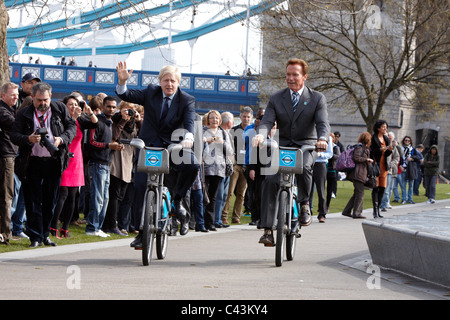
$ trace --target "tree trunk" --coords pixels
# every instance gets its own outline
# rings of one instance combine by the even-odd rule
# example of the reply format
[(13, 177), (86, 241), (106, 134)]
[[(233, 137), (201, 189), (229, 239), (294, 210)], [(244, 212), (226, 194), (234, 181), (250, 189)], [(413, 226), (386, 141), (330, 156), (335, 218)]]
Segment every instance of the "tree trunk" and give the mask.
[(9, 17), (6, 8), (4, 0), (0, 0), (0, 84), (10, 81), (9, 72), (9, 59), (7, 49), (7, 26), (9, 22)]

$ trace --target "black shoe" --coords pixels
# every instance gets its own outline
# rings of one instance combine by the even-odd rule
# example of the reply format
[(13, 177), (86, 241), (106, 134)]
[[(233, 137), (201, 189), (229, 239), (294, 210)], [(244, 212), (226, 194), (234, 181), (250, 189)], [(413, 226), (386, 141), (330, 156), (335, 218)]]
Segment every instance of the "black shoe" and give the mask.
[(186, 235), (189, 231), (189, 221), (190, 219), (189, 215), (188, 215), (181, 219), (180, 234), (181, 236)]
[(310, 211), (309, 204), (305, 204), (301, 206), (300, 215), (300, 219), (299, 219), (301, 226), (308, 226), (312, 223), (312, 219)]
[(221, 224), (215, 224), (213, 225), (217, 228), (223, 228), (223, 225)]
[(45, 244), (43, 245), (50, 246), (56, 246), (58, 245), (54, 242), (48, 237), (46, 238), (45, 238), (43, 243)]
[(272, 233), (266, 233), (266, 231), (260, 239), (259, 238), (259, 243), (261, 243), (265, 245), (266, 246), (274, 246), (275, 244), (274, 238)]
[(27, 247), (31, 248), (35, 248), (43, 245), (42, 242), (35, 241), (31, 241), (31, 244)]
[(130, 247), (135, 247), (133, 248), (138, 249), (142, 248), (143, 244), (142, 246), (142, 232), (140, 231), (138, 235), (135, 238), (130, 244)]
[(217, 231), (216, 227), (213, 225), (212, 225), (206, 229), (210, 230), (208, 231)]
[(182, 203), (182, 200), (174, 200), (174, 212), (176, 216), (177, 217), (181, 220), (187, 216), (187, 211), (184, 207)]
[(196, 227), (195, 230), (197, 232), (206, 232), (204, 233), (210, 232), (203, 226), (199, 227)]

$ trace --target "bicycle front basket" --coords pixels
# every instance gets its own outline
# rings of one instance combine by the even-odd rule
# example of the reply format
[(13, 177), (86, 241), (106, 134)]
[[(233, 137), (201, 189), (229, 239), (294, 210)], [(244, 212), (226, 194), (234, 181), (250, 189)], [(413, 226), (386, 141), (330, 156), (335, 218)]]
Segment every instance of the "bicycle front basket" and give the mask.
[(140, 150), (139, 155), (137, 167), (137, 172), (151, 173), (155, 173), (159, 174), (160, 173), (169, 174), (169, 155), (167, 150), (163, 148), (155, 148), (147, 147), (144, 149)]
[(302, 150), (296, 148), (280, 147), (279, 150), (279, 172), (284, 173), (303, 174), (303, 154)]

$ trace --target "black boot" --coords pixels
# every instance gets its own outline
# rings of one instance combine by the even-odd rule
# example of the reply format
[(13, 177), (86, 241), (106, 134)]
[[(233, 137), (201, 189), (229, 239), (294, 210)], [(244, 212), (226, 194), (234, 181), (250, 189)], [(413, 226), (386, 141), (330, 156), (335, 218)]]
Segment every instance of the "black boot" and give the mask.
[(378, 218), (379, 211), (378, 204), (378, 197), (377, 188), (374, 188), (372, 191), (372, 195), (373, 213), (373, 218)]
[[(377, 192), (378, 196), (378, 204), (381, 205), (384, 194), (385, 188), (383, 187), (378, 187), (377, 190), (378, 188)], [(383, 217), (380, 213), (380, 209), (378, 205), (377, 211), (377, 215), (379, 218), (383, 218)]]

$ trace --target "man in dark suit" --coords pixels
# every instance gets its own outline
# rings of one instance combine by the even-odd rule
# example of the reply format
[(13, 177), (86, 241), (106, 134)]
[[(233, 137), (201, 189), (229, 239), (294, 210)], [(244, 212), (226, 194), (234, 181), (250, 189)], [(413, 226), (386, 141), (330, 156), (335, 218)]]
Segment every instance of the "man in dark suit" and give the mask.
[[(144, 106), (144, 117), (142, 126), (139, 133), (139, 138), (143, 140), (147, 146), (164, 147), (181, 139), (181, 143), (184, 148), (192, 148), (194, 139), (195, 98), (179, 89), (181, 75), (177, 67), (171, 66), (163, 67), (159, 74), (160, 85), (156, 86), (151, 84), (146, 88), (142, 90), (127, 89), (126, 84), (133, 70), (128, 71), (125, 63), (120, 62), (117, 67), (119, 81), (116, 90), (118, 97), (126, 101)], [(200, 166), (192, 153), (191, 163), (171, 164), (171, 172), (164, 181), (174, 181), (168, 186), (174, 201), (175, 213), (179, 216), (182, 223), (180, 232), (181, 236), (187, 233), (189, 218), (182, 204), (182, 200), (193, 183)], [(135, 218), (136, 230), (140, 230), (140, 224), (142, 213), (142, 207), (146, 186), (147, 174), (136, 172), (134, 179), (135, 190)], [(137, 247), (141, 246), (141, 234), (133, 241), (132, 246)], [(173, 134), (178, 129), (184, 129), (184, 136), (180, 137)]]
[[(308, 66), (306, 62), (300, 59), (291, 59), (287, 62), (286, 71), (286, 80), (288, 88), (279, 91), (271, 96), (263, 118), (257, 130), (258, 134), (253, 141), (254, 146), (262, 143), (275, 122), (279, 131), (279, 146), (300, 147), (304, 145), (315, 145), (317, 149), (326, 149), (330, 130), (328, 121), (327, 104), (324, 95), (305, 86), (308, 73)], [(298, 201), (301, 205), (300, 220), (301, 225), (308, 226), (312, 221), (309, 206), (309, 195), (311, 191), (312, 179), (312, 170), (315, 158), (311, 152), (305, 152), (303, 156), (304, 171), (302, 175), (297, 175)], [(273, 182), (271, 188), (266, 188), (262, 197), (267, 205), (261, 206), (263, 209), (260, 215), (273, 213), (276, 194), (278, 187), (278, 178), (276, 174), (273, 179), (265, 179)], [(261, 226), (268, 230), (273, 226)]]

